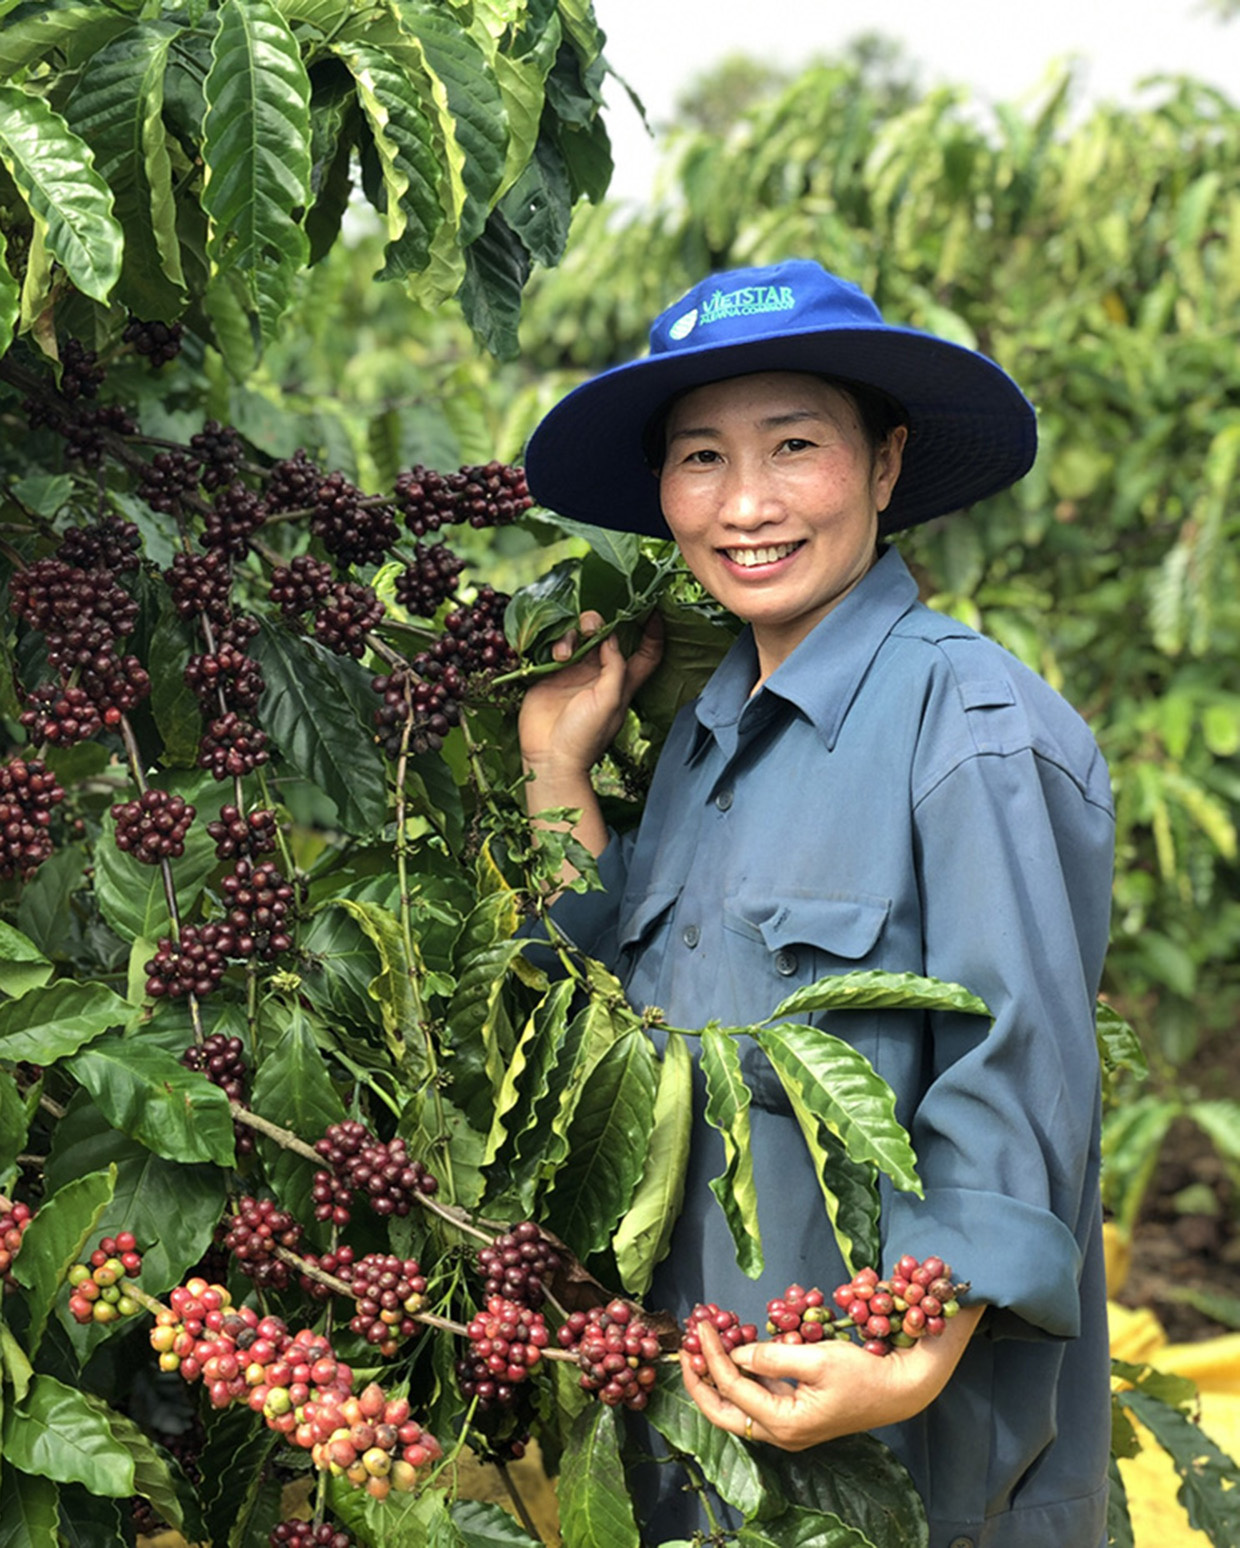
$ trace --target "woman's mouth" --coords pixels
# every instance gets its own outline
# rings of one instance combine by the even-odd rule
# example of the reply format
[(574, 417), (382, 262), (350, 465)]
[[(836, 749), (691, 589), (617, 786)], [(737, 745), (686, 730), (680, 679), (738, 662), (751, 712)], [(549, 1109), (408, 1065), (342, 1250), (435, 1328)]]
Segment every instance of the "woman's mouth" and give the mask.
[(759, 547), (727, 548), (721, 550), (725, 557), (733, 563), (743, 568), (750, 568), (774, 563), (790, 555), (803, 545), (800, 541)]

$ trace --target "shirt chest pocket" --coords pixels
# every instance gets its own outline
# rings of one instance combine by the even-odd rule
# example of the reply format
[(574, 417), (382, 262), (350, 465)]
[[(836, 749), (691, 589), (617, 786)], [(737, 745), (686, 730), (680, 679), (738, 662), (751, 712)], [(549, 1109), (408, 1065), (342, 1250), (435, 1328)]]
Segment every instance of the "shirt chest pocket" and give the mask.
[[(890, 901), (873, 895), (796, 895), (765, 906), (754, 899), (731, 898), (723, 917), (728, 961), (724, 972), (737, 1013), (728, 1017), (734, 1024), (756, 1023), (769, 1017), (780, 1002), (797, 989), (827, 976), (881, 965), (884, 928), (890, 912)], [(743, 1045), (742, 1071), (756, 1106), (780, 1113), (791, 1111), (780, 1083), (760, 1049), (746, 1038)]]
[(788, 994), (825, 976), (881, 965), (884, 928), (890, 911), (890, 901), (876, 896), (849, 894), (793, 895), (773, 901), (739, 895), (727, 899), (722, 917), (726, 958), (722, 974), (737, 1022), (754, 1022), (767, 1018)]

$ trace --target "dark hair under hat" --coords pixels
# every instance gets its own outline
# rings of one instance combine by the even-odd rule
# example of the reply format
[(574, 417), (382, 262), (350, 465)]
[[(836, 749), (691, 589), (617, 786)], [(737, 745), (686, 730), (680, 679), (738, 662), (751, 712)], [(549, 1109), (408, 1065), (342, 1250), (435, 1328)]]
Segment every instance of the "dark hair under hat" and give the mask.
[(1036, 452), (1035, 410), (1011, 378), (988, 357), (920, 330), (886, 324), (874, 302), (855, 286), (808, 260), (790, 260), (776, 265), (714, 273), (659, 316), (650, 330), (650, 354), (604, 372), (570, 392), (538, 425), (526, 449), (525, 474), (534, 500), (553, 512), (597, 526), (657, 536), (668, 536), (644, 442), (649, 422), (677, 395), (712, 381), (769, 370), (805, 372), (877, 388), (903, 406), (910, 431), (898, 484), (879, 524), (884, 535), (968, 506), (1013, 484), (1029, 470)]

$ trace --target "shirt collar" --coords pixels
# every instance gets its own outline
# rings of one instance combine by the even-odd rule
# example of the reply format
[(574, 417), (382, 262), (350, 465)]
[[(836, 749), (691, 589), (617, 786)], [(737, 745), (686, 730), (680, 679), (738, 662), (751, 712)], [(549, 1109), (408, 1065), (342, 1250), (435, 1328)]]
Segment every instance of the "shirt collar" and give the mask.
[(815, 727), (828, 750), (832, 749), (859, 687), (884, 640), (917, 600), (917, 585), (898, 551), (888, 548), (852, 591), (818, 623), (754, 696), (749, 692), (757, 674), (757, 654), (751, 631), (747, 626), (719, 665), (696, 704), (699, 729), (689, 756), (695, 758), (712, 734), (728, 756), (734, 751), (743, 719), (765, 720), (772, 708), (771, 698), (781, 699), (799, 708)]

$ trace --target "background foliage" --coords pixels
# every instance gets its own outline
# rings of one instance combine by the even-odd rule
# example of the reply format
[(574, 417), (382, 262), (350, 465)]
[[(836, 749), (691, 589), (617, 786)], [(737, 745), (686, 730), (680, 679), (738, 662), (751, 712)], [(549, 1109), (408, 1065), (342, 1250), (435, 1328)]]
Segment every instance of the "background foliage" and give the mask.
[[(67, 791), (53, 855), (31, 880), (1, 882), (0, 1183), (60, 1205), (34, 1239), (3, 1351), (7, 1408), (89, 1439), (77, 1471), (20, 1448), (2, 1474), (6, 1542), (113, 1542), (133, 1529), (118, 1502), (138, 1491), (192, 1526), (198, 1510), (235, 1544), (261, 1541), (273, 1515), (266, 1457), (226, 1415), (212, 1421), (217, 1470), (248, 1502), (237, 1520), (125, 1424), (155, 1399), (133, 1377), (145, 1334), (78, 1332), (63, 1310), (63, 1273), (88, 1236), (129, 1225), (150, 1245), (142, 1283), (162, 1293), (203, 1259), (241, 1181), (308, 1217), (309, 1163), (271, 1138), (240, 1159), (219, 1091), (182, 1075), (192, 1123), (156, 1100), (183, 1047), (213, 1031), (243, 1038), (253, 1110), (309, 1144), (347, 1110), (427, 1155), (453, 1201), (501, 1221), (528, 1212), (558, 1232), (601, 1279), (639, 1294), (661, 1240), (674, 1153), (612, 1148), (605, 1116), (622, 1105), (636, 1134), (673, 1107), (677, 1061), (656, 1061), (598, 965), (563, 962), (576, 1002), (528, 961), (512, 933), (542, 884), (517, 818), (509, 697), (478, 682), (442, 751), (384, 756), (374, 743), (372, 675), (440, 638), (449, 603), (419, 619), (394, 596), (411, 541), (380, 562), (342, 560), (305, 515), (275, 523), (233, 565), (236, 605), (265, 619), (252, 653), (266, 680), (256, 719), (271, 735), (271, 765), (221, 787), (196, 765), (201, 720), (182, 673), (204, 642), (171, 610), (161, 579), (178, 552), (201, 552), (206, 489), (161, 513), (140, 497), (144, 465), (213, 419), (241, 430), (252, 491), (298, 446), (361, 490), (389, 496), (403, 470), (519, 460), (527, 430), (573, 380), (642, 348), (649, 318), (706, 269), (806, 254), (858, 280), (890, 316), (982, 348), (1013, 372), (1038, 407), (1043, 451), (1030, 478), (983, 508), (899, 538), (931, 599), (1006, 643), (1085, 712), (1111, 762), (1121, 820), (1108, 996), (1150, 1032), (1157, 1089), (1135, 1101), (1121, 1069), (1108, 1134), (1111, 1202), (1129, 1225), (1168, 1125), (1187, 1114), (1240, 1167), (1235, 1103), (1176, 1085), (1176, 1068), (1236, 1024), (1240, 717), (1235, 478), (1240, 439), (1240, 108), (1192, 80), (1163, 82), (1141, 107), (1076, 114), (1067, 76), (1033, 109), (1003, 106), (984, 118), (959, 91), (917, 92), (881, 48), (813, 68), (717, 121), (691, 106), (650, 209), (597, 207), (610, 169), (599, 108), (603, 42), (588, 4), (196, 0), (184, 4), (1, 4), (0, 323), (15, 342), (2, 367), (4, 558), (26, 567), (108, 512), (138, 525), (144, 559), (133, 639), (154, 679), (128, 744), (111, 731), (47, 757)], [(661, 599), (670, 619), (670, 657), (601, 777), (614, 814), (630, 821), (675, 702), (707, 671), (729, 633), (662, 551), (534, 518), (517, 526), (452, 528), (467, 606), (484, 582), (515, 593), (508, 631), (533, 665), (583, 595), (623, 621)], [(273, 965), (237, 961), (198, 1008), (147, 998), (145, 966), (161, 934), (220, 917), (224, 865), (199, 831), (166, 886), (118, 851), (110, 810), (140, 779), (184, 795), (213, 817), (213, 798), (278, 812), (282, 868), (299, 883), (294, 953)], [(565, 1521), (578, 1542), (631, 1540), (611, 1415), (580, 1407), (560, 1381), (539, 1430), (553, 1463), (564, 1448)], [(280, 617), (266, 596), (272, 568), (300, 553), (327, 558), (386, 604), (361, 666)], [(147, 441), (103, 428), (102, 463), (72, 457), (56, 430), (29, 425), (26, 396), (57, 402), (49, 378), (71, 337), (98, 351)], [(807, 1482), (764, 1475), (743, 1446), (701, 1434), (669, 1389), (659, 1423), (752, 1522), (743, 1541), (791, 1542), (822, 1523), (779, 1511)], [(465, 1269), (469, 1236), (421, 1218), (358, 1237), (439, 1263), (438, 1303), (463, 1315), (478, 1294)], [(19, 714), (49, 667), (39, 638), (6, 607), (3, 709), (11, 751), (32, 756)], [(446, 1434), (463, 1412), (446, 1357), (422, 1343), (381, 1376), (421, 1397)], [(470, 1542), (473, 1517), (385, 1520), (335, 1499), (364, 1540)], [(918, 1528), (824, 1493), (808, 1515), (841, 1512), (840, 1542), (915, 1542)], [(123, 340), (130, 319), (183, 326), (181, 356), (154, 372)], [(1221, 1543), (1234, 1524), (1207, 1489), (1201, 1519)], [(1197, 1435), (1164, 1421), (1189, 1478)], [(1135, 1413), (1169, 1396), (1134, 1370)]]

